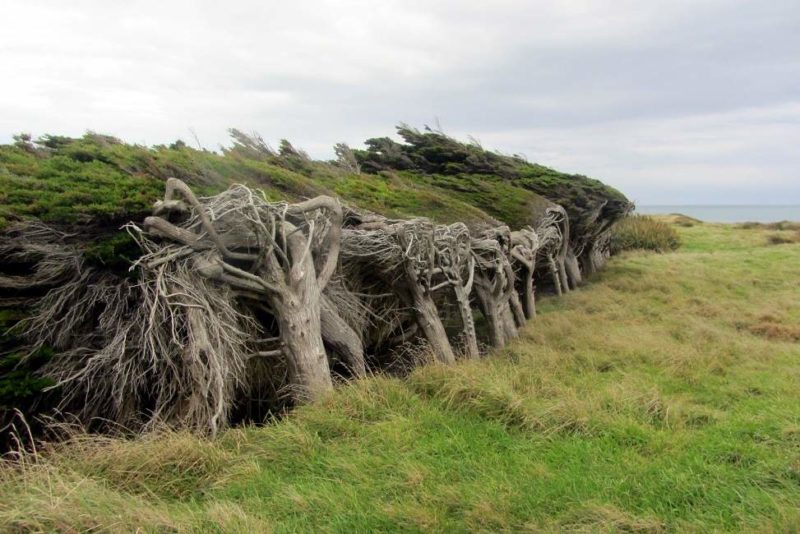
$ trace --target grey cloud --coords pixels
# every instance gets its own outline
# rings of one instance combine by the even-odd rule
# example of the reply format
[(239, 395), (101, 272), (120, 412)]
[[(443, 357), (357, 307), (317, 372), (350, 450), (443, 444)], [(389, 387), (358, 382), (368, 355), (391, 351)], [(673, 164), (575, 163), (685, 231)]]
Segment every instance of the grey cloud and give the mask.
[(455, 1), (314, 1), (289, 5), (258, 2), (105, 2), (84, 0), (72, 3), (32, 1), (9, 8), (0, 23), (0, 68), (10, 82), (0, 84), (0, 142), (21, 131), (79, 134), (87, 128), (111, 133), (134, 142), (160, 143), (187, 137), (191, 127), (208, 148), (227, 142), (225, 129), (230, 126), (259, 131), (268, 139), (286, 137), (318, 157), (331, 157), (333, 143), (344, 140), (356, 145), (368, 137), (386, 135), (399, 120), (418, 125), (440, 120), (445, 130), (456, 135), (474, 135), (491, 148), (524, 153), (534, 161), (602, 178), (642, 202), (751, 202), (800, 203), (800, 164), (796, 148), (800, 135), (800, 5), (795, 1), (705, 0), (635, 1)]

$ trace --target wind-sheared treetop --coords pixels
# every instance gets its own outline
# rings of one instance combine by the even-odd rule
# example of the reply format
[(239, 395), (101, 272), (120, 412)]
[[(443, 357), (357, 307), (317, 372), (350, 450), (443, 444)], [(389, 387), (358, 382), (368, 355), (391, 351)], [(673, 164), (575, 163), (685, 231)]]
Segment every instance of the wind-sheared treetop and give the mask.
[(588, 256), (597, 242), (603, 239), (611, 225), (633, 209), (633, 205), (622, 193), (598, 180), (577, 174), (566, 174), (538, 164), (529, 163), (522, 155), (507, 155), (486, 150), (474, 139), (469, 143), (463, 143), (428, 127), (421, 131), (402, 124), (396, 129), (403, 142), (397, 142), (387, 137), (373, 138), (366, 141), (367, 149), (355, 152), (363, 171), (378, 172), (390, 170), (405, 171), (426, 175), (441, 175), (461, 178), (468, 183), (472, 176), (486, 176), (501, 180), (518, 188), (528, 190), (564, 207), (570, 219), (570, 236), (574, 253), (589, 271), (595, 270)]

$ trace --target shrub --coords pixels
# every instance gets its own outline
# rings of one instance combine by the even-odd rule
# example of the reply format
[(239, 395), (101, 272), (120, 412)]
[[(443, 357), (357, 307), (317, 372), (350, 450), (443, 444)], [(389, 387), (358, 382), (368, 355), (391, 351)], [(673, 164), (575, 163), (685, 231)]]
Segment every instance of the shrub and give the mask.
[(785, 234), (777, 233), (769, 235), (767, 239), (768, 244), (775, 245), (789, 244), (796, 243), (800, 243), (800, 231), (793, 234)]
[(632, 215), (621, 220), (613, 227), (611, 241), (611, 251), (615, 254), (625, 250), (639, 249), (644, 250), (652, 250), (658, 252), (665, 252), (677, 249), (680, 245), (680, 238), (675, 229), (668, 224), (644, 215)]
[(745, 222), (738, 225), (738, 228), (745, 229), (755, 229), (785, 231), (796, 231), (800, 232), (800, 222), (782, 221), (769, 223), (749, 222)]

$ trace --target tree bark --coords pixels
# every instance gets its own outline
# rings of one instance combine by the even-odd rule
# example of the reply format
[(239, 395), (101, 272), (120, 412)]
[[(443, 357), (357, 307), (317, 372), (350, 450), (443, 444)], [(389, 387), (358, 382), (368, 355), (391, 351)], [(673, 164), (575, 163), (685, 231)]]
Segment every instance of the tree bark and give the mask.
[(502, 306), (500, 316), (500, 323), (503, 329), (505, 341), (507, 342), (517, 337), (518, 337), (518, 329), (515, 323), (513, 312), (511, 311), (510, 300)]
[(582, 277), (577, 258), (576, 257), (571, 247), (567, 251), (565, 262), (566, 273), (569, 281), (570, 289), (576, 289), (582, 282)]
[(517, 327), (521, 327), (525, 324), (526, 320), (523, 308), (519, 298), (518, 292), (513, 291), (509, 300), (509, 304), (510, 310), (513, 316), (513, 321)]
[(453, 287), (462, 323), (462, 329), (465, 339), (465, 356), (471, 359), (478, 358), (480, 354), (477, 342), (477, 339), (469, 296), (463, 286), (458, 284)]
[(321, 326), (321, 333), (324, 344), (341, 357), (342, 360), (354, 377), (366, 377), (366, 367), (363, 344), (359, 335), (344, 321), (328, 298), (323, 294), (321, 302), (320, 316)]
[(497, 308), (494, 297), (489, 290), (477, 284), (475, 289), (478, 299), (479, 307), (486, 321), (489, 332), (489, 337), (491, 345), (495, 348), (501, 348), (505, 345), (506, 339), (506, 330), (502, 324), (502, 320)]
[(430, 294), (425, 291), (417, 282), (409, 285), (408, 289), (415, 312), (416, 321), (423, 332), (436, 360), (440, 362), (449, 364), (455, 362), (455, 355), (448, 339), (446, 331), (439, 316), (438, 310)]
[(535, 297), (533, 279), (534, 273), (533, 269), (525, 269), (522, 279), (522, 303), (524, 314), (527, 319), (533, 319), (536, 314)]
[(331, 390), (333, 386), (329, 365), (323, 343), (320, 318), (322, 296), (315, 269), (312, 254), (307, 253), (307, 244), (305, 236), (294, 228), (290, 222), (284, 222), (287, 229), (287, 244), (293, 264), (288, 274), (288, 288), (278, 299), (274, 306), (275, 312), (279, 327), (279, 335), (296, 391), (296, 398), (301, 401), (312, 400)]
[(311, 298), (297, 298), (292, 296), (276, 312), (279, 328), (279, 335), (285, 355), (294, 388), (293, 395), (297, 400), (304, 401), (314, 400), (333, 388), (327, 356), (322, 342), (319, 317), (319, 301)]
[(548, 258), (548, 262), (549, 268), (552, 278), (554, 287), (556, 292), (559, 297), (563, 294), (561, 279), (559, 270), (556, 261), (551, 254)]

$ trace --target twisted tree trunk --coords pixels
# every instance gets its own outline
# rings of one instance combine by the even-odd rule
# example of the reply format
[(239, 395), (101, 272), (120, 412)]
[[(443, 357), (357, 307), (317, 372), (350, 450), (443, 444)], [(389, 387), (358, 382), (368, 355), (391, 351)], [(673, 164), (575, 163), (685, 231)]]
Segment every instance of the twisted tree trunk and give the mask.
[(472, 309), (469, 294), (470, 290), (459, 285), (454, 285), (454, 292), (462, 324), (465, 346), (464, 345), (465, 357), (469, 359), (474, 359), (480, 356)]
[[(340, 245), (342, 211), (337, 201), (328, 197), (319, 197), (294, 205), (271, 205), (243, 186), (212, 199), (208, 206), (202, 204), (181, 180), (168, 179), (165, 199), (156, 207), (156, 216), (145, 219), (145, 229), (191, 248), (197, 255), (194, 269), (203, 276), (231, 287), (274, 316), (277, 323), (279, 348), (256, 352), (255, 357), (284, 357), (290, 376), (290, 387), (296, 400), (311, 400), (332, 389), (333, 383), (323, 341), (321, 311), (322, 291), (336, 269)], [(189, 217), (180, 227), (157, 215), (175, 213)], [(336, 310), (327, 310), (327, 324), (336, 326)], [(357, 355), (349, 354), (357, 373), (362, 371)], [(149, 264), (168, 262), (173, 259), (174, 253), (170, 253)], [(213, 213), (215, 208), (222, 214), (212, 221), (207, 211)], [(336, 339), (336, 332), (329, 330), (330, 337)], [(358, 348), (350, 344), (351, 353)]]
[(308, 244), (306, 238), (291, 223), (285, 222), (287, 233), (288, 247), (293, 264), (289, 273), (287, 286), (272, 307), (278, 320), (279, 335), (295, 389), (295, 397), (300, 401), (312, 400), (333, 388), (330, 369), (322, 338), (320, 310), (321, 292), (313, 263), (312, 255), (307, 253)]
[[(499, 227), (484, 233), (484, 237), (472, 240), (473, 255), (476, 259), (475, 286), (480, 308), (487, 322), (491, 344), (497, 348), (504, 346), (507, 341), (517, 336), (517, 328), (511, 308), (511, 301), (516, 294), (514, 284), (515, 277), (509, 258), (511, 244), (510, 233), (507, 227)], [(521, 306), (517, 309), (521, 314)]]
[(512, 315), (514, 324), (518, 327), (521, 327), (525, 324), (526, 320), (524, 312), (518, 293), (515, 291), (511, 293), (508, 305), (509, 305), (509, 309)]
[(576, 289), (582, 282), (582, 276), (578, 261), (571, 247), (569, 248), (565, 257), (565, 268), (569, 284), (571, 289)]
[(521, 306), (524, 318), (531, 319), (535, 316), (535, 300), (533, 282), (536, 263), (536, 257), (540, 244), (538, 236), (532, 227), (510, 233), (512, 246), (511, 254), (516, 270), (515, 274), (520, 283)]
[[(405, 260), (402, 264), (406, 282), (406, 293), (414, 310), (417, 323), (423, 332), (436, 360), (443, 363), (452, 363), (456, 360), (454, 353), (430, 290), (430, 276), (429, 272), (432, 268), (434, 252), (431, 242), (431, 249), (422, 254), (430, 254), (430, 259), (425, 262), (429, 267), (421, 268), (414, 262)], [(395, 228), (399, 246), (404, 250), (410, 250), (413, 245), (411, 241), (413, 234), (409, 235), (406, 228)], [(424, 277), (428, 280), (420, 279)]]
[(490, 289), (478, 283), (475, 289), (478, 300), (479, 308), (487, 323), (490, 345), (495, 348), (502, 348), (506, 343), (506, 334), (507, 330), (503, 324), (503, 316), (498, 312), (495, 299)]

